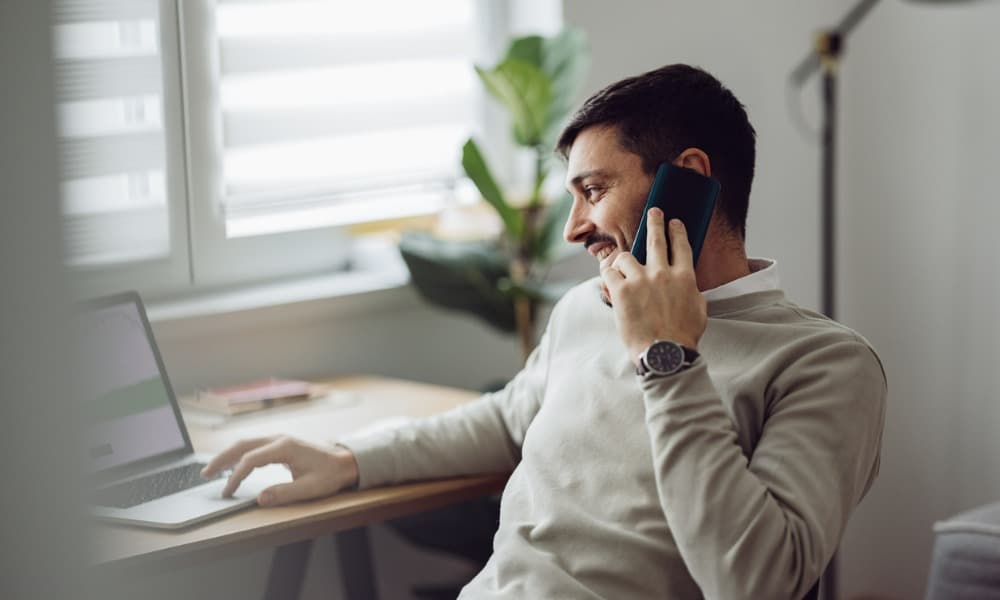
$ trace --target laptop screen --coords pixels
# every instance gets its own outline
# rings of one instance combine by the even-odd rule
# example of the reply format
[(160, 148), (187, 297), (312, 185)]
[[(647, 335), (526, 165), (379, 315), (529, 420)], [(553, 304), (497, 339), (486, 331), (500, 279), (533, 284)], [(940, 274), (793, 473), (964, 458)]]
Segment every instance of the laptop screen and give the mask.
[(123, 297), (121, 302), (90, 309), (79, 315), (81, 350), (79, 358), (81, 401), (92, 403), (84, 412), (91, 417), (86, 440), (91, 471), (100, 471), (186, 448), (185, 436), (175, 412), (169, 385), (161, 368), (136, 298)]

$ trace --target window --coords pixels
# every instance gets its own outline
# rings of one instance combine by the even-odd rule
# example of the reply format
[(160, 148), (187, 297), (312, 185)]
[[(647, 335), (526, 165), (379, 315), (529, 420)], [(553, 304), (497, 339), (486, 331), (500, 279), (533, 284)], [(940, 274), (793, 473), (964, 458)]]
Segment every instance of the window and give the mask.
[(83, 274), (92, 293), (130, 287), (157, 294), (343, 269), (349, 256), (344, 225), (435, 212), (456, 200), (456, 189), (464, 186), (458, 161), (463, 140), (477, 130), (498, 131), (470, 65), (493, 59), (506, 43), (507, 7), (483, 0), (437, 0), (427, 3), (398, 0), (55, 0), (56, 69), (63, 162), (63, 199), (70, 263)]
[(384, 0), (377, 2), (221, 2), (216, 10), (218, 102), (212, 104), (222, 125), (221, 182), (227, 232), (231, 237), (369, 220), (374, 216), (424, 211), (440, 203), (441, 189), (451, 188), (458, 175), (456, 156), (474, 121), (475, 80), (472, 68), (474, 36), (473, 3), (466, 0), (438, 0), (432, 3), (416, 3), (409, 0)]
[(195, 277), (211, 283), (337, 268), (347, 247), (338, 227), (360, 222), (435, 212), (454, 199), (461, 144), (479, 117), (476, 105), (481, 101), (471, 66), (476, 52), (476, 1), (442, 0), (426, 4), (395, 0), (368, 2), (246, 0), (182, 3), (192, 204), (192, 233), (198, 253)]
[(54, 4), (54, 49), (64, 225), (68, 262), (98, 287), (113, 287), (121, 277), (149, 289), (160, 290), (183, 285), (188, 281), (186, 219), (177, 62), (163, 59), (177, 52), (169, 34), (177, 26), (165, 4), (152, 0), (57, 0)]

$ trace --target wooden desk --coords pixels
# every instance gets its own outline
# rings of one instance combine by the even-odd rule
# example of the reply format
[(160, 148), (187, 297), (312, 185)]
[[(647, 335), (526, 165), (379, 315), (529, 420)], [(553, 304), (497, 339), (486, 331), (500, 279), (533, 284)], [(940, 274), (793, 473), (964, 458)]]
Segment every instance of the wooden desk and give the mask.
[[(177, 532), (152, 530), (120, 525), (102, 524), (94, 529), (94, 562), (102, 569), (126, 569), (130, 572), (161, 572), (249, 552), (266, 547), (286, 546), (323, 536), (497, 492), (503, 488), (507, 475), (496, 475), (409, 484), (360, 492), (347, 492), (325, 499), (282, 507), (266, 508), (255, 507)], [(210, 426), (186, 417), (194, 449), (199, 452), (214, 453), (242, 438), (283, 433), (311, 441), (323, 442), (394, 418), (421, 417), (445, 411), (477, 397), (475, 393), (456, 389), (377, 377), (348, 377), (320, 382), (328, 390), (325, 397), (232, 418), (220, 426)]]

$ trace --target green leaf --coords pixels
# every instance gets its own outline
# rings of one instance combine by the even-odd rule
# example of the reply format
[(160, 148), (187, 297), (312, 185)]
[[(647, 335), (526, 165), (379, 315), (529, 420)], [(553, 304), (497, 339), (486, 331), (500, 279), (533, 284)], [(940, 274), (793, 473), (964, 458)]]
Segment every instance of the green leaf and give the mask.
[(513, 122), (515, 142), (524, 146), (537, 146), (541, 144), (549, 116), (552, 100), (552, 83), (547, 75), (537, 66), (523, 60), (508, 58), (491, 71), (476, 67), (476, 71), (488, 91), (510, 112)]
[(562, 242), (562, 233), (572, 208), (572, 198), (569, 194), (565, 194), (547, 207), (544, 219), (538, 233), (538, 242), (536, 248), (536, 253), (541, 260), (551, 260)]
[(501, 331), (512, 333), (516, 331), (513, 299), (499, 289), (499, 282), (509, 277), (506, 254), (494, 243), (484, 242), (461, 242), (441, 240), (425, 233), (406, 232), (400, 242), (400, 252), (410, 271), (412, 284), (425, 299), (437, 305), (475, 315)]
[(504, 58), (519, 60), (543, 69), (544, 38), (537, 35), (519, 37), (512, 41)]
[(554, 304), (571, 288), (575, 286), (577, 282), (573, 281), (553, 283), (544, 283), (537, 281), (528, 282), (518, 285), (508, 278), (502, 278), (498, 283), (498, 288), (504, 293), (513, 298), (526, 296), (534, 303), (538, 304), (543, 303)]
[(463, 169), (476, 186), (482, 196), (498, 213), (510, 238), (515, 240), (520, 239), (523, 229), (523, 219), (520, 213), (506, 202), (483, 156), (474, 140), (470, 138), (463, 147), (462, 162)]

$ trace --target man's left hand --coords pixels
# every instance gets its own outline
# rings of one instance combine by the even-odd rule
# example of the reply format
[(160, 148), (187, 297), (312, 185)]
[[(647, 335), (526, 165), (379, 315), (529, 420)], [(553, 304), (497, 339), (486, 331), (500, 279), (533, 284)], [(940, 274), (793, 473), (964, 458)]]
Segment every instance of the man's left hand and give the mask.
[(630, 252), (621, 252), (601, 263), (601, 276), (613, 308), (618, 329), (632, 360), (637, 363), (639, 355), (656, 340), (667, 340), (695, 349), (707, 323), (706, 301), (698, 290), (691, 249), (683, 223), (675, 219), (670, 222), (670, 239), (673, 263), (669, 263), (667, 256), (667, 242), (661, 209), (651, 208), (647, 216), (647, 264), (642, 266)]

